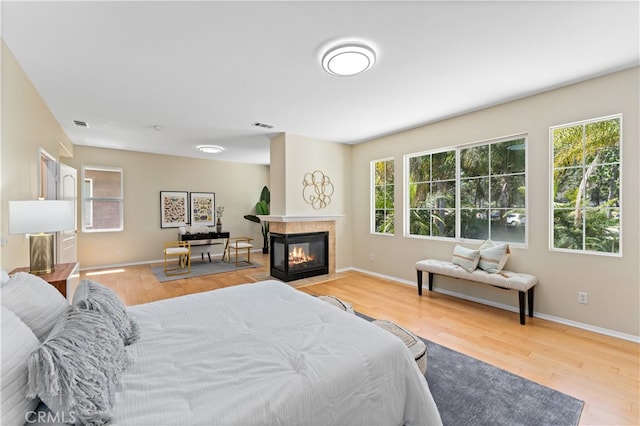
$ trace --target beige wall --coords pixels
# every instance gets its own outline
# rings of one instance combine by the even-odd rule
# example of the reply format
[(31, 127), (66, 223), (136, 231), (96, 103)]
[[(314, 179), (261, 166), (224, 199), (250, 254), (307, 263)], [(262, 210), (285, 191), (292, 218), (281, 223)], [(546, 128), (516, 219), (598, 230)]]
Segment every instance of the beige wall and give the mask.
[[(528, 207), (529, 241), (528, 248), (515, 249), (507, 265), (509, 269), (532, 273), (538, 276), (540, 281), (536, 291), (535, 308), (538, 313), (636, 336), (640, 335), (640, 288), (639, 175), (639, 69), (635, 68), (418, 128), (354, 146), (353, 153), (353, 178), (351, 186), (353, 197), (353, 267), (415, 282), (415, 261), (426, 258), (449, 259), (455, 243), (402, 237), (403, 195), (401, 190), (396, 191), (395, 198), (397, 235), (392, 237), (369, 234), (370, 161), (393, 156), (398, 183), (402, 179), (403, 155), (441, 147), (447, 147), (520, 133), (528, 133)], [(549, 251), (549, 126), (609, 115), (623, 112), (623, 258), (554, 252)], [(439, 276), (436, 280), (436, 287), (505, 305), (518, 306), (515, 294), (477, 285), (465, 284)], [(589, 292), (589, 305), (577, 304), (577, 291)], [(376, 261), (369, 260), (372, 253)]]
[(1, 113), (1, 217), (1, 236), (7, 238), (7, 246), (0, 248), (0, 266), (7, 271), (17, 267), (29, 265), (29, 242), (23, 235), (8, 235), (8, 201), (34, 199), (38, 198), (38, 182), (39, 152), (41, 148), (57, 159), (65, 160), (59, 153), (73, 154), (73, 145), (56, 120), (6, 45), (2, 42)]
[[(351, 179), (351, 145), (333, 143), (288, 133), (277, 137), (271, 141), (271, 166), (272, 214), (277, 215), (302, 216), (325, 215), (340, 215), (344, 217), (336, 221), (336, 269), (343, 269), (351, 266), (352, 241), (350, 220), (351, 214)], [(325, 208), (316, 209), (303, 199), (303, 181), (306, 174), (316, 171), (320, 171), (330, 178), (334, 191), (329, 204)]]
[(285, 215), (286, 211), (285, 200), (285, 191), (287, 179), (286, 166), (286, 159), (285, 155), (286, 143), (285, 134), (281, 134), (272, 138), (270, 142), (270, 188), (271, 192), (270, 205), (270, 213), (274, 215)]
[(261, 247), (262, 241), (260, 226), (247, 220), (242, 216), (255, 212), (254, 207), (259, 198), (262, 187), (269, 183), (269, 167), (199, 159), (76, 146), (74, 158), (68, 161), (69, 165), (77, 169), (80, 177), (82, 165), (119, 167), (123, 169), (124, 185), (124, 231), (104, 233), (78, 233), (78, 259), (82, 268), (106, 265), (142, 262), (161, 259), (163, 242), (177, 240), (177, 228), (160, 228), (160, 191), (215, 192), (216, 206), (224, 206), (223, 230), (231, 232), (231, 236), (249, 236), (255, 238), (256, 247)]
[[(225, 205), (224, 228), (235, 234), (249, 235), (261, 241), (260, 226), (241, 217), (253, 210), (263, 185), (271, 185), (273, 214), (344, 214), (346, 219), (337, 223), (337, 268), (354, 267), (411, 282), (415, 281), (414, 261), (429, 257), (448, 259), (455, 243), (430, 240), (373, 235), (369, 234), (370, 160), (395, 157), (397, 174), (401, 174), (403, 154), (526, 132), (529, 136), (529, 247), (514, 250), (507, 267), (536, 274), (541, 279), (536, 294), (536, 311), (542, 314), (639, 337), (640, 286), (639, 175), (639, 68), (628, 70), (354, 146), (345, 146), (286, 134), (275, 141), (282, 157), (272, 158), (271, 178), (269, 167), (81, 147), (74, 148), (6, 46), (2, 42), (2, 78), (1, 215), (2, 237), (8, 237), (8, 246), (0, 248), (0, 266), (7, 270), (28, 264), (28, 242), (21, 236), (8, 236), (8, 200), (37, 198), (38, 150), (42, 148), (80, 171), (81, 165), (100, 165), (124, 168), (125, 196), (125, 231), (116, 233), (79, 234), (79, 257), (82, 267), (160, 259), (162, 242), (175, 238), (175, 229), (160, 229), (159, 190), (177, 190), (215, 192), (218, 204)], [(550, 252), (548, 248), (549, 200), (549, 126), (608, 115), (624, 113), (623, 174), (623, 258)], [(319, 213), (302, 201), (301, 179), (305, 172), (320, 169), (331, 177), (337, 190), (330, 208)], [(435, 284), (446, 291), (455, 291), (492, 302), (516, 306), (515, 294), (441, 278)], [(401, 230), (402, 192), (396, 194), (397, 220), (396, 229)], [(590, 305), (577, 305), (577, 291), (589, 292)], [(71, 160), (60, 155), (75, 155)]]

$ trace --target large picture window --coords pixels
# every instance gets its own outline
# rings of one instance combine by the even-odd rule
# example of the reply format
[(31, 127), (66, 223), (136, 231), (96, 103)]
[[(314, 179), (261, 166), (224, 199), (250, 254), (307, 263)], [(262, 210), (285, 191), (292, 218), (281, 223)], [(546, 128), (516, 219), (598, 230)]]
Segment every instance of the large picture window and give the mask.
[(394, 234), (394, 189), (395, 185), (394, 180), (394, 163), (393, 159), (384, 159), (371, 162), (372, 173), (373, 191), (372, 199), (373, 203), (372, 232), (383, 234)]
[(119, 168), (97, 167), (83, 166), (82, 171), (82, 228), (83, 232), (110, 232), (123, 230), (123, 171)]
[(599, 254), (621, 255), (621, 150), (622, 138), (621, 127), (622, 115), (608, 117), (564, 125), (550, 128), (550, 138), (552, 149), (551, 205), (552, 209), (551, 249)]
[(527, 243), (526, 211), (526, 137), (519, 136), (462, 146), (446, 150), (406, 155), (408, 203), (407, 213), (408, 235), (478, 240), (490, 239), (516, 243)]

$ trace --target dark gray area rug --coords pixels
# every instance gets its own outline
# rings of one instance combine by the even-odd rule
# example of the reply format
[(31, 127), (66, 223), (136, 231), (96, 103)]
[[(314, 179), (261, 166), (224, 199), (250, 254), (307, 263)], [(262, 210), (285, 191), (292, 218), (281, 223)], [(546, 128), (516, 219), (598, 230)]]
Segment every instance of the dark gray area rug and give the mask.
[[(584, 402), (563, 393), (521, 377), (425, 339), (421, 338), (427, 346), (427, 370), (425, 376), (444, 425), (449, 426), (573, 426), (578, 425)], [(372, 321), (371, 317), (356, 312), (359, 317)]]
[(427, 371), (425, 376), (441, 416), (444, 425), (506, 425), (513, 426), (518, 425), (535, 426), (546, 425), (561, 426), (578, 425), (584, 402), (565, 394), (521, 377), (422, 338), (427, 346)]
[(254, 262), (250, 263), (242, 262), (236, 268), (235, 261), (230, 263), (223, 261), (220, 259), (212, 259), (212, 263), (207, 260), (203, 261), (192, 261), (190, 274), (176, 275), (169, 276), (165, 275), (163, 266), (150, 268), (153, 274), (159, 282), (165, 282), (182, 279), (208, 275), (254, 268), (261, 266), (261, 264)]

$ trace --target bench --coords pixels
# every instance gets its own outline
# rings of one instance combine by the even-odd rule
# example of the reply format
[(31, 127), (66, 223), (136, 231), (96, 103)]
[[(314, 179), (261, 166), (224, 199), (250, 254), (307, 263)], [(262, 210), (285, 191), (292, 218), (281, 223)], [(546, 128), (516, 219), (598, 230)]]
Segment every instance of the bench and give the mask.
[(481, 269), (477, 269), (472, 272), (468, 272), (461, 267), (450, 262), (432, 259), (418, 261), (416, 264), (418, 289), (418, 294), (422, 296), (423, 279), (423, 272), (428, 272), (428, 285), (429, 291), (433, 291), (433, 281), (434, 275), (441, 275), (489, 285), (503, 289), (516, 290), (519, 292), (519, 302), (520, 324), (525, 325), (525, 298), (528, 299), (528, 311), (529, 317), (533, 317), (534, 293), (534, 287), (538, 281), (537, 277), (533, 275), (524, 273), (519, 273), (503, 270), (498, 273), (489, 273)]

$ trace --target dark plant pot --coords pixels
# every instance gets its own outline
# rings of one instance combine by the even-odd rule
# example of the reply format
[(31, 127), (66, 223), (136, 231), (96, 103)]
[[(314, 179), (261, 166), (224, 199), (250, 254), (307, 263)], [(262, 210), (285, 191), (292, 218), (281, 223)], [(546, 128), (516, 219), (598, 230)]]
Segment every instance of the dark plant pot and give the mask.
[(262, 253), (264, 254), (268, 254), (269, 252), (269, 248), (267, 247), (263, 247), (262, 249)]

